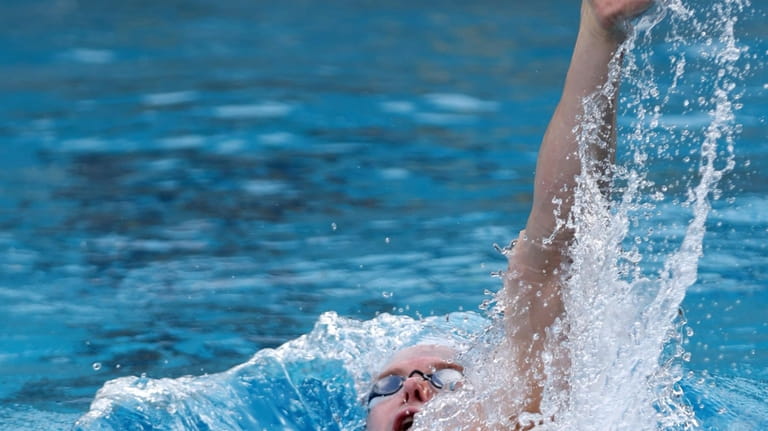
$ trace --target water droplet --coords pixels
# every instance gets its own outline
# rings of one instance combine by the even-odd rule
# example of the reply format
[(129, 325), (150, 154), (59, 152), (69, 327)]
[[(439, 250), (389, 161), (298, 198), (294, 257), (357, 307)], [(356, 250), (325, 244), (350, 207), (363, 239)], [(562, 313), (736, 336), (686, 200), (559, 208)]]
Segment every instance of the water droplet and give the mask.
[(388, 244), (390, 243), (390, 239), (389, 237), (385, 237), (385, 243)]
[(94, 362), (92, 365), (93, 370), (95, 371), (99, 371), (101, 369), (102, 365), (100, 362)]

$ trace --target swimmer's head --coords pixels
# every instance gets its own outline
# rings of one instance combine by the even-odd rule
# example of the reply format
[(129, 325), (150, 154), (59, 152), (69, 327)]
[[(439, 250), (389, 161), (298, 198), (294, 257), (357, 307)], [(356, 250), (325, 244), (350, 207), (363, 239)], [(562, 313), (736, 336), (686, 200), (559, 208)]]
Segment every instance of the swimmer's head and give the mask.
[(420, 344), (399, 351), (388, 361), (381, 372), (376, 375), (371, 392), (366, 399), (368, 403), (367, 431), (400, 431), (409, 429), (413, 422), (413, 416), (421, 410), (422, 406), (440, 391), (453, 390), (462, 376), (463, 367), (456, 363), (457, 351), (449, 346), (430, 344)]

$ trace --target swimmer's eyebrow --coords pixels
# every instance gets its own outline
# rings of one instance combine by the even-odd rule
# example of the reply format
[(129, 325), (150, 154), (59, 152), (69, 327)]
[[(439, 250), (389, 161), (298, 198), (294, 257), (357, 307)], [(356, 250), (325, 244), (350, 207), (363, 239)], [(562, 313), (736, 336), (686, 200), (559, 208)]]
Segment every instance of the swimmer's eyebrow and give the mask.
[[(463, 373), (464, 369), (462, 366), (457, 363), (441, 360), (430, 365), (428, 370), (419, 370), (426, 372), (424, 373), (429, 374), (439, 370), (449, 368), (454, 369)], [(407, 370), (401, 367), (395, 367), (393, 368), (387, 368), (376, 377), (378, 379), (391, 375), (399, 375), (404, 376), (408, 374), (414, 370)]]

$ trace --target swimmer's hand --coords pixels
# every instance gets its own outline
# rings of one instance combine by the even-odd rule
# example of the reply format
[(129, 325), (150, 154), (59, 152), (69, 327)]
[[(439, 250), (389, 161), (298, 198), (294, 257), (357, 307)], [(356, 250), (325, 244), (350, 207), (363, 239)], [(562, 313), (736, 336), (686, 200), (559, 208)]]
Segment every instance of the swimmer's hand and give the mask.
[[(654, 0), (588, 0), (583, 3), (587, 7), (582, 9), (582, 22), (584, 25), (591, 26), (593, 31), (599, 36), (618, 41), (623, 40), (626, 36), (629, 20), (643, 12), (651, 6)], [(589, 12), (584, 10), (589, 8)]]

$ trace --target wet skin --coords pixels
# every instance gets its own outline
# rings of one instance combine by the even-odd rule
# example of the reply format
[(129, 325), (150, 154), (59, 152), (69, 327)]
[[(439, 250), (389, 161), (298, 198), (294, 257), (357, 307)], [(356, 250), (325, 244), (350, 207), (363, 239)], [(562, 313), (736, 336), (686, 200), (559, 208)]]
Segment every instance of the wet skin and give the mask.
[[(392, 395), (381, 397), (369, 411), (367, 419), (367, 431), (399, 431), (409, 429), (413, 421), (413, 416), (421, 410), (424, 404), (430, 400), (435, 395), (437, 390), (426, 380), (417, 373), (405, 380), (401, 389)], [(462, 367), (455, 362), (456, 352), (449, 347), (433, 345), (418, 345), (403, 350), (397, 353), (377, 376), (375, 380), (390, 375), (409, 376), (415, 369), (427, 375), (444, 368), (452, 368), (463, 371)]]

